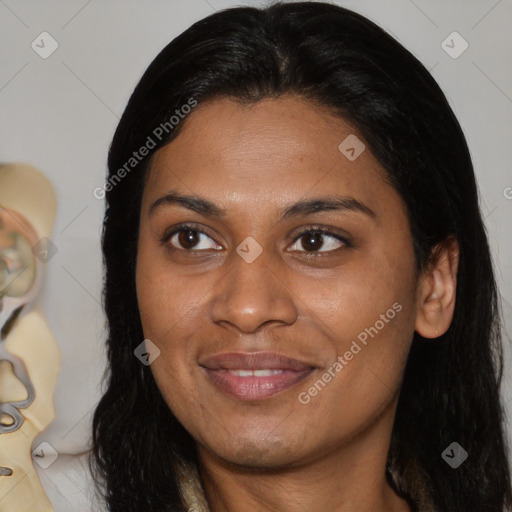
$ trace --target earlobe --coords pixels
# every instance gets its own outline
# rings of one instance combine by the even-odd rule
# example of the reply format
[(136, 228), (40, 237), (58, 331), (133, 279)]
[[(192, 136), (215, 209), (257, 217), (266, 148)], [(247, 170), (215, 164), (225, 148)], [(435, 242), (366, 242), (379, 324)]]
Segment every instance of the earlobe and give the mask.
[(459, 258), (459, 247), (457, 241), (452, 238), (441, 243), (434, 249), (431, 263), (419, 278), (417, 290), (417, 311), (415, 329), (423, 338), (437, 338), (447, 331), (451, 323), (455, 307), (458, 262)]

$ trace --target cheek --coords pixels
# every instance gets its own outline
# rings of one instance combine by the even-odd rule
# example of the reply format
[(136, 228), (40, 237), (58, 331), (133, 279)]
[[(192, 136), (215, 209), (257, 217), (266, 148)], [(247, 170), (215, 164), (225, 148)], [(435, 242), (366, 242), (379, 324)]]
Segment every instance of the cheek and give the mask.
[[(381, 308), (372, 303), (371, 311), (347, 310), (337, 318), (337, 322), (329, 325), (329, 329), (339, 334), (332, 341), (333, 347), (337, 354), (331, 365), (319, 371), (315, 377), (307, 382), (298, 390), (296, 410), (308, 431), (315, 433), (308, 436), (317, 439), (322, 439), (328, 449), (334, 449), (340, 442), (344, 442), (372, 425), (382, 413), (392, 405), (399, 391), (411, 339), (411, 322), (409, 315), (398, 301), (387, 304), (384, 300), (386, 306)], [(287, 425), (283, 424), (281, 434), (285, 436), (286, 430), (294, 428), (294, 424), (299, 422), (295, 413), (294, 421)]]
[(381, 256), (378, 258), (371, 256), (358, 260), (346, 268), (341, 268), (339, 272), (331, 278), (299, 280), (293, 294), (301, 298), (300, 303), (305, 304), (302, 321), (313, 321), (316, 328), (326, 334), (338, 348), (338, 354), (349, 348), (345, 345), (359, 336), (363, 341), (369, 329), (373, 334), (377, 328), (380, 338), (398, 339), (412, 335), (414, 328), (415, 294), (415, 277), (412, 259), (407, 257), (402, 262)]
[(201, 409), (195, 390), (195, 377), (190, 369), (195, 367), (196, 341), (200, 339), (198, 327), (206, 316), (208, 303), (205, 289), (214, 283), (207, 283), (205, 279), (194, 279), (169, 270), (169, 264), (141, 235), (137, 259), (136, 279), (137, 297), (144, 337), (151, 340), (160, 350), (160, 355), (152, 362), (150, 367), (158, 387), (169, 407), (180, 421), (185, 424), (195, 424), (197, 420), (192, 419)]
[(207, 279), (192, 279), (179, 272), (171, 271), (170, 263), (166, 257), (163, 248), (155, 248), (155, 244), (150, 240), (148, 235), (141, 235), (138, 248), (136, 274), (136, 284), (138, 304), (144, 335), (159, 345), (162, 345), (192, 319), (200, 315), (206, 305), (205, 298), (205, 291), (209, 286), (213, 286), (213, 281), (210, 285)]
[[(337, 354), (329, 367), (319, 373), (316, 378), (301, 388), (303, 402), (312, 415), (322, 414), (325, 420), (325, 429), (334, 428), (338, 425), (362, 425), (373, 417), (395, 397), (399, 387), (414, 332), (415, 312), (415, 278), (413, 253), (404, 248), (401, 260), (394, 256), (386, 257), (385, 253), (359, 262), (331, 280), (308, 282), (307, 293), (299, 292), (310, 313), (307, 319), (314, 319), (317, 329), (327, 336), (331, 345), (331, 353)], [(324, 343), (322, 350), (328, 349)]]
[(151, 370), (160, 389), (169, 406), (174, 409), (175, 401), (178, 405), (194, 393), (194, 384), (190, 369), (195, 365), (196, 347), (195, 340), (200, 339), (198, 327), (201, 323), (199, 319), (205, 315), (205, 299), (200, 286), (191, 283), (186, 287), (182, 288), (178, 279), (170, 280), (168, 276), (160, 275), (156, 272), (146, 279), (142, 272), (138, 287), (139, 306), (144, 337), (149, 339), (160, 349), (160, 355), (151, 365)]

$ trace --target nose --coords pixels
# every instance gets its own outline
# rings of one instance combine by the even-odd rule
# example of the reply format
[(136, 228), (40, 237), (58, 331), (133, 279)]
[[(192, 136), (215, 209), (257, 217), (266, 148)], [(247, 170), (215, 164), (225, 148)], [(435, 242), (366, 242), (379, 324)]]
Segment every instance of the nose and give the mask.
[(295, 303), (296, 297), (287, 285), (284, 273), (278, 274), (277, 270), (271, 268), (263, 254), (251, 263), (248, 263), (235, 252), (231, 258), (229, 271), (221, 281), (216, 285), (212, 301), (211, 313), (213, 322), (234, 328), (243, 333), (252, 333), (258, 330), (262, 325), (273, 323), (284, 325), (292, 325), (299, 315)]

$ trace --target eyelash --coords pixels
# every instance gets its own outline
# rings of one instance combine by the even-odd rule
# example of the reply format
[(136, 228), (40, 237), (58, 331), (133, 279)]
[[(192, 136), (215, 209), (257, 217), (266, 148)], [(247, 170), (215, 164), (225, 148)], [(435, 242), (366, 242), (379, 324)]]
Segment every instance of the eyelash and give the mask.
[[(331, 231), (327, 228), (313, 225), (297, 234), (294, 238), (292, 244), (293, 245), (304, 236), (314, 234), (320, 234), (334, 238), (343, 243), (345, 248), (351, 248), (352, 246), (351, 242), (345, 237)], [(174, 235), (183, 231), (193, 231), (200, 234), (203, 234), (210, 238), (213, 238), (198, 225), (193, 223), (189, 223), (185, 224), (181, 224), (168, 231), (161, 237), (160, 241), (162, 245), (166, 245)], [(318, 257), (316, 256), (324, 256), (338, 251), (344, 247), (339, 247), (339, 248), (327, 251), (297, 251)], [(179, 250), (187, 252), (200, 252), (204, 250), (186, 249), (177, 248), (171, 245), (172, 250)]]

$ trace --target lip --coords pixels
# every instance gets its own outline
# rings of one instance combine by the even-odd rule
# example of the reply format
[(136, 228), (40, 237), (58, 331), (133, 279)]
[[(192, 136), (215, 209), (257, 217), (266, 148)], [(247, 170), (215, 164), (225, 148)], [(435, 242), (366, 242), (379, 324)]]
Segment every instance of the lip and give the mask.
[[(259, 400), (267, 398), (291, 388), (309, 376), (315, 369), (314, 365), (285, 355), (269, 352), (235, 353), (237, 352), (218, 354), (203, 361), (199, 364), (205, 371), (210, 381), (224, 392), (241, 400)], [(279, 373), (270, 375), (258, 376), (254, 375), (242, 376), (232, 373), (236, 370), (251, 371), (272, 370)]]

